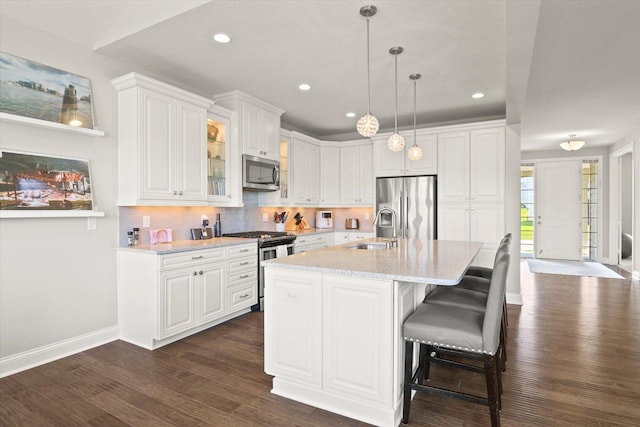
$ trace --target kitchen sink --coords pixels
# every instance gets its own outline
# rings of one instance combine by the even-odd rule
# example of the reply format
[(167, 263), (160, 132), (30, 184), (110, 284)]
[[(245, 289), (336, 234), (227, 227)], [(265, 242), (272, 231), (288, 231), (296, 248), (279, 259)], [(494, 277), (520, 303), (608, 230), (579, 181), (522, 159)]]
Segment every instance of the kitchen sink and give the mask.
[(383, 243), (361, 243), (352, 246), (348, 246), (345, 248), (350, 249), (371, 250), (377, 250), (386, 249), (387, 245)]

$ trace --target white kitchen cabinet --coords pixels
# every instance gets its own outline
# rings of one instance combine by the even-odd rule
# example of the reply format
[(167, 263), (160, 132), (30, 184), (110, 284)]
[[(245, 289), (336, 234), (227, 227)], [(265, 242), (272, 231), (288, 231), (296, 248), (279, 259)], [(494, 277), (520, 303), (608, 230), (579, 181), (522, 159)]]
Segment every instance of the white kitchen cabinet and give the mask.
[(321, 168), (320, 175), (320, 206), (336, 206), (340, 204), (341, 167), (339, 159), (341, 154), (341, 148), (332, 146), (320, 146), (320, 164)]
[(335, 240), (334, 233), (328, 232), (324, 233), (320, 233), (308, 235), (299, 235), (294, 242), (294, 253), (301, 253), (319, 249), (323, 249), (335, 245)]
[(314, 388), (321, 388), (322, 384), (322, 282), (320, 274), (310, 275), (305, 272), (265, 268), (266, 279), (278, 284), (276, 287), (265, 287), (265, 313), (267, 309), (271, 315), (265, 317), (265, 333), (271, 334), (271, 339), (265, 339), (265, 372), (270, 375), (281, 376)]
[(349, 234), (351, 233), (345, 232), (341, 232), (337, 231), (334, 233), (334, 237), (335, 245), (339, 245), (348, 243), (349, 241)]
[(320, 200), (320, 147), (314, 143), (309, 141), (308, 138), (296, 132), (292, 132), (292, 157), (293, 161), (290, 166), (293, 179), (293, 201), (295, 205), (318, 205)]
[(393, 288), (387, 281), (376, 281), (369, 278), (323, 274), (322, 287), (323, 292), (322, 301), (322, 340), (323, 344), (322, 367), (322, 389), (336, 396), (352, 399), (362, 399), (370, 403), (389, 404), (393, 389), (393, 375), (387, 375), (389, 367), (393, 366), (393, 323), (388, 321), (393, 317)]
[(345, 231), (343, 232), (335, 232), (335, 245), (339, 245), (349, 243), (374, 237), (374, 232), (349, 231)]
[(243, 154), (279, 161), (280, 124), (281, 116), (284, 111), (268, 104), (258, 99), (239, 91), (234, 91), (218, 95), (214, 97), (216, 103), (237, 113), (233, 126), (237, 129)]
[(493, 253), (505, 232), (505, 131), (503, 126), (492, 128), (472, 129), (438, 134), (438, 238), (449, 240), (467, 240), (483, 242), (483, 248), (475, 264), (491, 264)]
[(340, 206), (371, 206), (374, 201), (373, 151), (373, 146), (371, 142), (367, 142), (352, 146), (340, 147)]
[(206, 166), (206, 131), (207, 109), (213, 101), (135, 73), (130, 73), (111, 81), (118, 92), (118, 142), (119, 148), (118, 205), (124, 206), (147, 205), (205, 205), (207, 200)]
[(404, 149), (398, 152), (392, 152), (387, 147), (387, 140), (389, 135), (380, 135), (373, 138), (374, 152), (374, 173), (376, 177), (406, 176), (425, 175), (434, 175), (438, 173), (437, 136), (432, 130), (418, 130), (416, 136), (418, 144), (423, 151), (423, 155), (421, 159), (416, 161), (408, 159), (407, 152), (412, 145), (414, 140), (413, 131), (404, 131), (399, 133), (404, 136), (406, 141)]
[(224, 316), (224, 309), (223, 288), (226, 281), (224, 262), (207, 264), (195, 263), (192, 266), (160, 273), (159, 312), (160, 318), (158, 336), (160, 340)]
[(242, 169), (241, 156), (241, 148), (237, 141), (237, 137), (231, 125), (233, 111), (214, 105), (209, 108), (207, 116), (207, 142), (206, 147), (207, 169), (207, 189), (209, 205), (218, 206), (238, 207), (243, 206), (241, 175), (237, 172)]
[(181, 252), (164, 255), (124, 248), (118, 250), (118, 315), (121, 339), (148, 349), (154, 349), (248, 312), (251, 306), (257, 303), (257, 243), (250, 243), (232, 246)]

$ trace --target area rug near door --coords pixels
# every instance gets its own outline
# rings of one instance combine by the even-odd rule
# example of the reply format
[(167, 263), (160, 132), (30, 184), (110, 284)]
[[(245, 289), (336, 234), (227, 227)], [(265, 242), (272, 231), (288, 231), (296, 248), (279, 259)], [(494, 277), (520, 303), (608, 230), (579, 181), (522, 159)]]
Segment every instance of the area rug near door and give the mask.
[(605, 278), (625, 279), (623, 277), (600, 263), (594, 262), (567, 261), (563, 260), (552, 260), (526, 259), (531, 273), (538, 273), (564, 275), (581, 276), (587, 276)]

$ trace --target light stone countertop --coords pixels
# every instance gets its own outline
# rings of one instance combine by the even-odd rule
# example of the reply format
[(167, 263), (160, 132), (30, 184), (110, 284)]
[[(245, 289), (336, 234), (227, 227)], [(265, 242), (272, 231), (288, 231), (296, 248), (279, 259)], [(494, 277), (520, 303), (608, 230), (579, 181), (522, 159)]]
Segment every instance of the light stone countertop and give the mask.
[(149, 244), (134, 246), (126, 246), (116, 248), (121, 251), (128, 251), (152, 253), (160, 255), (206, 249), (213, 249), (222, 247), (253, 243), (257, 244), (257, 239), (245, 238), (221, 237), (203, 240), (180, 240), (167, 243)]
[[(268, 268), (279, 268), (376, 278), (410, 282), (444, 285), (455, 285), (459, 282), (481, 248), (481, 242), (472, 242), (437, 240), (398, 239), (398, 246), (394, 248), (373, 250), (349, 249), (357, 244), (356, 242), (264, 261), (263, 265)], [(389, 239), (379, 238), (371, 238), (357, 242), (383, 242)]]

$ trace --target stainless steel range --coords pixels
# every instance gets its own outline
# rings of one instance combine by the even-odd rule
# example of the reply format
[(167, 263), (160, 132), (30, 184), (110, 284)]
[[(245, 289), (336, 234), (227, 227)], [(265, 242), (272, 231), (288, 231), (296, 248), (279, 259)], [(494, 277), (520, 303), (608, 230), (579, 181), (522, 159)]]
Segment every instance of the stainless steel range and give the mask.
[(264, 311), (264, 269), (262, 262), (266, 260), (291, 255), (293, 254), (294, 247), (295, 235), (291, 235), (285, 232), (263, 231), (252, 231), (250, 232), (228, 233), (222, 235), (226, 237), (247, 238), (258, 239), (258, 271), (259, 275), (258, 284), (258, 304), (252, 307), (253, 311)]

